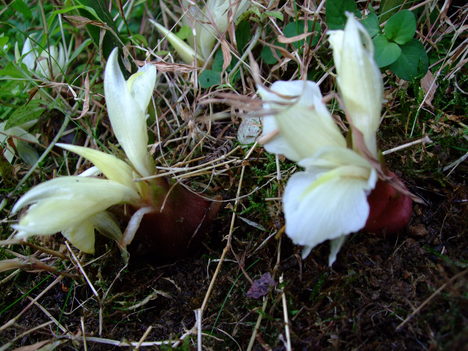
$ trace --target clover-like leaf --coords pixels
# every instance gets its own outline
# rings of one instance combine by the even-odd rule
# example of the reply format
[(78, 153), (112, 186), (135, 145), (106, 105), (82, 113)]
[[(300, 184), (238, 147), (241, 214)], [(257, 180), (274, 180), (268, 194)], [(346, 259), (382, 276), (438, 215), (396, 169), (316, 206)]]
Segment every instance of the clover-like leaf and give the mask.
[(400, 57), (401, 53), (401, 49), (398, 45), (394, 43), (389, 41), (384, 35), (377, 35), (373, 40), (374, 48), (375, 46), (374, 58), (376, 62), (379, 67), (384, 67), (389, 65), (393, 63)]
[(401, 46), (401, 54), (399, 58), (392, 64), (389, 67), (398, 77), (407, 80), (411, 80), (426, 73), (428, 69), (428, 57), (423, 45), (416, 39), (413, 40), (404, 45)]
[(384, 28), (384, 32), (387, 39), (391, 40), (401, 45), (405, 44), (413, 38), (416, 31), (416, 19), (414, 15), (411, 11), (407, 10), (402, 11), (397, 13), (390, 18), (386, 24)]

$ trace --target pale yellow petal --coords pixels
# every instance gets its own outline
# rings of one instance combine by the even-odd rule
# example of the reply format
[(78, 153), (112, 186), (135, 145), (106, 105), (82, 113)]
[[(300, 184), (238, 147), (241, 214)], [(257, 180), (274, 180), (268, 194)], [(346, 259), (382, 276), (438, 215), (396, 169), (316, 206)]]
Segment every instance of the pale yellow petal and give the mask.
[(196, 53), (194, 49), (190, 47), (190, 46), (177, 36), (163, 26), (153, 20), (149, 20), (157, 29), (169, 42), (173, 46), (177, 53), (185, 63), (190, 64), (196, 63), (197, 64), (202, 65), (204, 61), (201, 56)]
[(137, 190), (133, 179), (133, 169), (125, 162), (112, 155), (93, 149), (74, 145), (58, 143), (56, 145), (64, 149), (75, 153), (85, 158), (94, 164), (107, 178)]
[(72, 245), (79, 249), (81, 251), (90, 254), (94, 254), (95, 250), (95, 232), (93, 224), (89, 220), (85, 220), (77, 225), (61, 231), (62, 233), (68, 241), (70, 241)]
[(74, 176), (57, 178), (41, 184), (33, 188), (20, 198), (13, 208), (13, 213), (26, 206), (31, 205), (26, 213), (14, 227), (24, 235), (40, 234), (44, 235), (51, 234), (64, 230), (80, 223), (91, 216), (103, 211), (109, 207), (117, 204), (138, 202), (139, 196), (135, 190), (126, 186), (110, 180)]
[(333, 50), (337, 76), (338, 87), (346, 109), (354, 124), (363, 134), (367, 146), (374, 155), (377, 155), (376, 137), (375, 135), (379, 125), (381, 116), (380, 114), (383, 100), (383, 83), (381, 74), (374, 60), (374, 50), (372, 40), (364, 27), (355, 19), (353, 15), (349, 15), (347, 23), (344, 31), (330, 31), (329, 40)]
[(266, 112), (271, 111), (271, 115), (274, 116), (280, 135), (294, 152), (285, 155), (295, 161), (311, 157), (321, 148), (327, 146), (342, 147), (346, 147), (346, 142), (340, 131), (322, 100), (322, 96), (318, 87), (314, 82), (306, 81), (278, 81), (273, 84), (269, 90), (262, 87), (258, 87), (258, 91), (264, 102), (264, 109)]

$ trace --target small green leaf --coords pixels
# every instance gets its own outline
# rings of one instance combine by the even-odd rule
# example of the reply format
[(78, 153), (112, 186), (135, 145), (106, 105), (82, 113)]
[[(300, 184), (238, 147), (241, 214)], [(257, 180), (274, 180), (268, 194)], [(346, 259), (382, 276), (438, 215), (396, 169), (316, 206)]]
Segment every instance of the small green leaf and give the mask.
[(383, 35), (379, 35), (373, 38), (373, 42), (375, 50), (374, 57), (376, 62), (379, 67), (384, 67), (389, 65), (393, 63), (398, 59), (401, 54), (401, 50), (399, 46), (393, 42), (389, 42), (387, 38)]
[(28, 142), (20, 140), (18, 140), (16, 144), (16, 148), (18, 153), (18, 156), (24, 161), (31, 166), (35, 164), (39, 158), (39, 155), (35, 148), (28, 143)]
[(380, 29), (378, 18), (375, 12), (371, 12), (367, 17), (361, 20), (361, 22), (368, 32), (371, 37), (373, 38), (374, 37), (379, 33)]
[(2, 49), (8, 42), (9, 41), (9, 37), (5, 36), (0, 36), (0, 49)]
[(131, 40), (133, 44), (144, 46), (148, 46), (148, 41), (147, 43), (146, 37), (138, 33), (136, 33), (129, 36), (129, 40)]
[(260, 56), (263, 62), (267, 64), (274, 64), (278, 62), (278, 60), (274, 55), (271, 48), (267, 46), (264, 46), (262, 49)]
[(214, 56), (212, 64), (212, 71), (221, 72), (224, 62), (224, 58), (222, 52), (222, 50), (217, 50)]
[(282, 12), (278, 11), (266, 11), (264, 14), (269, 17), (273, 17), (278, 19), (278, 20), (282, 21), (284, 20), (284, 16)]
[(22, 13), (25, 18), (32, 18), (32, 12), (29, 6), (22, 0), (16, 0), (12, 3), (11, 4), (12, 8), (21, 13)]
[(241, 21), (237, 26), (236, 30), (236, 34), (237, 48), (241, 55), (244, 51), (252, 36), (252, 32), (250, 24), (248, 21)]
[(356, 4), (355, 0), (326, 0), (326, 21), (327, 25), (330, 30), (343, 29), (347, 20), (345, 12), (350, 12), (359, 15)]
[(423, 45), (418, 41), (418, 40), (414, 39), (400, 47), (402, 52), (399, 58), (392, 64), (388, 67), (400, 78), (406, 80), (411, 80), (415, 78), (423, 75), (427, 72), (428, 68), (428, 57)]
[[(306, 40), (312, 46), (316, 45), (319, 41), (321, 30), (320, 26), (318, 22), (311, 21), (307, 21), (307, 32), (315, 31), (315, 33), (310, 37), (291, 43), (296, 49), (303, 47)], [(299, 21), (294, 21), (289, 23), (284, 27), (283, 32), (285, 37), (289, 38), (300, 35), (306, 32), (305, 29), (305, 21), (301, 20), (297, 20)]]
[(188, 38), (192, 35), (192, 29), (190, 26), (186, 25), (183, 25), (176, 34), (180, 39), (184, 40)]
[(221, 73), (218, 71), (208, 70), (204, 70), (200, 75), (198, 79), (199, 83), (202, 88), (209, 88), (216, 85), (219, 85), (221, 81)]
[(27, 104), (20, 107), (16, 109), (8, 119), (4, 129), (9, 129), (13, 127), (21, 125), (25, 123), (39, 118), (45, 109), (41, 104), (39, 100), (32, 100)]
[[(0, 69), (0, 77), (4, 76), (8, 77), (17, 78), (24, 78), (24, 76), (22, 72), (11, 62), (10, 62), (2, 69)], [(25, 66), (24, 66), (25, 68), (27, 67)]]
[(384, 32), (387, 39), (394, 41), (398, 44), (402, 45), (408, 42), (413, 38), (416, 31), (416, 19), (414, 15), (411, 11), (407, 10), (402, 11), (397, 13), (390, 18), (386, 24), (384, 28)]
[(382, 0), (380, 6), (379, 12), (380, 16), (380, 21), (383, 22), (387, 21), (393, 14), (402, 8), (403, 4), (407, 2), (407, 0)]

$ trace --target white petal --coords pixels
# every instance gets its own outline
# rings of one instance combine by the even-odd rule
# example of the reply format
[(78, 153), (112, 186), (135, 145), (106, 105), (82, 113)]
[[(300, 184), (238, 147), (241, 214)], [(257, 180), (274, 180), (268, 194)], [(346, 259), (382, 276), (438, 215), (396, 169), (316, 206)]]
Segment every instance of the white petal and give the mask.
[(329, 39), (334, 52), (334, 57), (337, 73), (337, 80), (340, 92), (346, 108), (355, 126), (363, 133), (366, 144), (370, 151), (377, 156), (377, 150), (375, 134), (380, 123), (380, 115), (383, 99), (383, 83), (380, 72), (373, 58), (374, 54), (373, 43), (366, 29), (350, 14), (344, 31), (331, 31)]
[(90, 220), (95, 228), (103, 235), (107, 237), (116, 241), (120, 241), (123, 235), (123, 234), (115, 218), (108, 212), (104, 211), (105, 212), (100, 212), (90, 218)]
[(290, 158), (295, 161), (313, 156), (320, 148), (327, 146), (346, 147), (346, 142), (335, 122), (333, 120), (328, 110), (322, 101), (322, 96), (318, 87), (314, 82), (306, 81), (277, 81), (271, 87), (271, 92), (259, 86), (258, 91), (265, 103), (265, 108), (271, 111), (275, 119), (281, 135), (286, 141), (289, 146), (294, 152), (289, 154), (295, 158)]
[[(283, 155), (289, 159), (298, 162), (301, 158), (299, 154), (287, 141), (281, 134), (275, 136), (268, 142), (264, 146), (265, 150), (271, 153)], [(279, 129), (274, 116), (266, 116), (262, 118), (263, 130), (262, 137), (276, 133)]]
[(72, 227), (62, 230), (62, 234), (77, 248), (81, 251), (86, 253), (93, 254), (95, 250), (94, 246), (95, 242), (95, 232), (93, 224), (88, 220)]
[(57, 178), (41, 184), (33, 188), (20, 198), (13, 208), (13, 213), (28, 205), (33, 204), (14, 228), (29, 235), (40, 234), (44, 235), (56, 233), (78, 224), (93, 215), (104, 210), (113, 205), (124, 203), (132, 203), (139, 200), (138, 194), (132, 189), (114, 181), (74, 176)]
[(22, 55), (22, 59), (21, 61), (29, 68), (27, 69), (33, 70), (35, 65), (36, 54), (35, 54), (31, 41), (29, 37), (27, 37), (24, 43), (22, 50), (21, 57)]
[(232, 15), (232, 20), (235, 22), (239, 16), (247, 10), (250, 5), (250, 1), (244, 0), (239, 1), (221, 0), (208, 0), (203, 11), (198, 13), (198, 17), (195, 26), (195, 41), (200, 54), (205, 60), (209, 57), (218, 37), (227, 31), (229, 24), (229, 16)]
[(330, 249), (329, 262), (329, 266), (332, 266), (335, 261), (336, 261), (337, 255), (346, 240), (347, 237), (344, 235), (330, 241)]
[[(291, 177), (286, 187), (283, 199), (283, 204), (286, 222), (286, 232), (295, 244), (307, 246), (312, 248), (326, 240), (334, 239), (357, 231), (364, 227), (369, 213), (369, 208), (366, 191), (367, 179), (348, 178), (340, 176), (332, 177), (315, 187), (314, 183), (317, 179), (317, 174), (305, 172), (298, 172)], [(323, 177), (324, 173), (319, 175)]]
[(350, 165), (358, 167), (365, 168), (370, 170), (372, 167), (369, 161), (356, 152), (354, 150), (340, 147), (323, 147), (316, 152), (312, 157), (300, 160), (298, 164), (307, 170), (312, 169), (321, 169), (325, 171), (337, 168), (337, 167)]
[(150, 64), (146, 64), (140, 68), (138, 72), (134, 74), (128, 79), (127, 84), (130, 92), (132, 96), (139, 106), (141, 110), (146, 111), (151, 99), (156, 83), (156, 69), (154, 65)]
[[(133, 97), (129, 90), (119, 66), (117, 57), (118, 51), (116, 47), (112, 52), (108, 59), (105, 71), (104, 88), (109, 117), (115, 134), (130, 161), (137, 171), (143, 176), (147, 176), (151, 175), (153, 171), (152, 162), (149, 154), (147, 150), (148, 139), (145, 112), (141, 107), (142, 99), (137, 102)], [(154, 88), (147, 85), (148, 80), (142, 78), (145, 83), (145, 89)], [(148, 91), (142, 92), (144, 99), (147, 99)], [(150, 76), (153, 73), (149, 72)]]
[(64, 149), (75, 153), (85, 158), (91, 162), (109, 179), (127, 186), (136, 190), (136, 186), (133, 180), (133, 172), (131, 168), (128, 164), (114, 156), (100, 151), (89, 148), (67, 144), (57, 143), (56, 145)]

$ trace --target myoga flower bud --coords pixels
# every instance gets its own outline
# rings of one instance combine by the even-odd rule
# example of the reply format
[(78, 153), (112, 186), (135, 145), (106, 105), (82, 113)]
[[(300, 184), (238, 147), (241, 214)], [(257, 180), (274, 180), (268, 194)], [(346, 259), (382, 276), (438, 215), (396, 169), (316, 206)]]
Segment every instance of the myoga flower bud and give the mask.
[(337, 80), (339, 92), (343, 102), (345, 110), (353, 127), (357, 128), (363, 135), (367, 147), (373, 155), (377, 156), (376, 133), (380, 123), (383, 94), (383, 83), (379, 69), (374, 60), (374, 50), (372, 40), (364, 27), (352, 15), (348, 15), (348, 20), (344, 30), (329, 31), (329, 41), (333, 50), (333, 56), (337, 73)]

